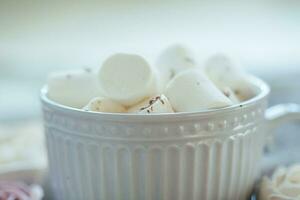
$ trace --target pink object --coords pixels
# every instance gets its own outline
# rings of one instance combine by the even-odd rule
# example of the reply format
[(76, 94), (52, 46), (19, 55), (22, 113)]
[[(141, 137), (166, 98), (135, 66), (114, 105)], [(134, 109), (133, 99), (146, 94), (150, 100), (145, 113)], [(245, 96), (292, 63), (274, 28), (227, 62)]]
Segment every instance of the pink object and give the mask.
[(29, 186), (24, 183), (20, 182), (11, 182), (1, 181), (0, 184), (0, 200), (39, 200), (42, 198), (43, 194), (41, 187), (36, 185)]

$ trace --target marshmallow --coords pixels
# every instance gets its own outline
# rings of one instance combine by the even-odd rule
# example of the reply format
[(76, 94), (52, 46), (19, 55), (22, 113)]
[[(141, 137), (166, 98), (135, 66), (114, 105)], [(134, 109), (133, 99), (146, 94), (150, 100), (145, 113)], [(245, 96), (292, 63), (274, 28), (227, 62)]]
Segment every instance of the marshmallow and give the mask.
[(89, 111), (102, 112), (118, 113), (122, 113), (126, 112), (126, 108), (121, 105), (107, 98), (101, 97), (95, 97), (97, 98), (93, 98), (84, 108), (83, 106), (83, 110)]
[(240, 100), (239, 99), (234, 92), (230, 87), (223, 87), (221, 90), (225, 96), (229, 98), (234, 104), (236, 104), (240, 103)]
[(196, 63), (193, 58), (193, 54), (185, 47), (181, 45), (173, 45), (164, 50), (158, 58), (156, 64), (157, 68), (160, 73), (161, 84), (162, 86), (160, 87), (166, 87), (167, 84), (175, 75), (184, 70), (191, 69), (195, 67), (196, 67)]
[(48, 97), (53, 100), (61, 104), (77, 108), (81, 108), (88, 103), (91, 98), (98, 96), (102, 96), (101, 93), (97, 76), (91, 69), (87, 68), (83, 69), (64, 71), (49, 74), (51, 75), (48, 78)]
[(225, 55), (221, 54), (215, 54), (208, 59), (205, 64), (205, 71), (209, 78), (215, 82), (221, 84), (229, 82), (234, 78), (234, 79), (239, 78), (244, 76), (245, 72), (239, 67), (229, 58)]
[(140, 56), (131, 54), (123, 54), (119, 53), (114, 55), (110, 57), (104, 62), (99, 71), (98, 75), (101, 87), (105, 96), (121, 104), (126, 106), (130, 106), (135, 104), (145, 98), (151, 96), (155, 94), (157, 89), (156, 84), (156, 77), (154, 71), (146, 61), (145, 59)]
[(232, 105), (232, 102), (203, 74), (201, 70), (188, 70), (178, 74), (177, 76), (173, 78), (167, 86), (165, 94), (169, 100), (175, 111), (179, 112), (183, 112), (198, 111), (205, 109), (226, 107)]
[(255, 96), (256, 95), (251, 82), (248, 78), (246, 75), (246, 77), (239, 79), (236, 80), (232, 82), (232, 84), (229, 83), (228, 85), (232, 86), (230, 87), (233, 91), (236, 96), (240, 101), (244, 101), (249, 99)]
[(247, 75), (241, 68), (226, 56), (222, 54), (217, 54), (209, 58), (205, 64), (205, 69), (204, 67), (205, 72), (210, 79), (221, 89), (225, 87), (229, 87), (241, 101), (244, 100), (248, 99), (255, 95), (253, 89), (251, 88), (251, 84), (248, 80)]
[(141, 108), (139, 113), (142, 114), (160, 113), (174, 113), (174, 111), (169, 101), (165, 95), (161, 95), (153, 98), (149, 101), (147, 106)]

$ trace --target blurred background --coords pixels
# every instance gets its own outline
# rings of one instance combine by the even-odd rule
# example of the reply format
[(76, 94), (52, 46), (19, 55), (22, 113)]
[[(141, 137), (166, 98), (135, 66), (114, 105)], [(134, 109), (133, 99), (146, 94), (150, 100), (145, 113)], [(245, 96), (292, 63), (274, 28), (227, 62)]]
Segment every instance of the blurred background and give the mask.
[(0, 0), (0, 83), (1, 99), (0, 110), (5, 111), (6, 115), (1, 115), (1, 120), (35, 117), (39, 115), (38, 91), (44, 82), (49, 71), (87, 66), (97, 67), (109, 53), (117, 51), (136, 52), (154, 56), (163, 48), (172, 43), (182, 43), (186, 44), (196, 51), (200, 61), (212, 53), (221, 51), (229, 54), (240, 60), (243, 65), (262, 76), (269, 76), (275, 72), (289, 76), (299, 72), (300, 56), (300, 2), (296, 0), (279, 1), (252, 1), (244, 3), (237, 1), (228, 2), (200, 1), (164, 1), (156, 0), (152, 1), (118, 0), (93, 2), (79, 1), (29, 1)]
[[(247, 70), (266, 80), (272, 86), (271, 105), (279, 103), (289, 102), (300, 103), (300, 1), (295, 0), (249, 1), (187, 1), (165, 0), (139, 1), (135, 0), (85, 1), (31, 1), (0, 0), (0, 133), (4, 135), (0, 147), (4, 146), (13, 133), (27, 134), (25, 147), (34, 147), (31, 151), (25, 155), (22, 149), (11, 155), (11, 148), (17, 145), (8, 145), (0, 150), (0, 160), (7, 161), (15, 159), (16, 155), (25, 159), (39, 158), (35, 162), (39, 163), (44, 162), (42, 151), (38, 150), (35, 139), (42, 135), (41, 116), (39, 101), (39, 90), (45, 82), (48, 72), (60, 69), (77, 68), (86, 66), (97, 67), (110, 53), (118, 51), (139, 53), (154, 58), (162, 48), (174, 43), (182, 43), (187, 45), (196, 52), (199, 61), (203, 61), (211, 54), (217, 52), (224, 52), (239, 60)], [(286, 164), (291, 162), (300, 161), (299, 147), (300, 137), (299, 125), (294, 124), (283, 127), (277, 132), (276, 149), (265, 158), (266, 167), (280, 163)]]

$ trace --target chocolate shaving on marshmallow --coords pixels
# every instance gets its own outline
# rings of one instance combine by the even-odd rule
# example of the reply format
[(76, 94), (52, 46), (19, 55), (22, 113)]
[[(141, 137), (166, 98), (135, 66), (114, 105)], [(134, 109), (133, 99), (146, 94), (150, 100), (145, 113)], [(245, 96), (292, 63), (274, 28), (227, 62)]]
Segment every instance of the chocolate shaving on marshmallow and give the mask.
[(153, 97), (148, 97), (144, 99), (136, 104), (132, 106), (128, 107), (127, 112), (130, 113), (136, 113), (140, 112), (141, 108), (143, 108), (148, 107), (146, 106), (150, 103), (149, 102)]
[(150, 100), (149, 101), (147, 106), (145, 107), (140, 108), (140, 112), (139, 113), (143, 114), (160, 113), (173, 113), (174, 111), (169, 101), (165, 95), (160, 95), (155, 97)]
[(171, 80), (166, 89), (165, 94), (169, 100), (172, 106), (176, 112), (190, 112), (210, 109), (213, 108), (220, 108), (232, 105), (231, 100), (224, 95), (202, 72), (201, 70), (189, 70), (183, 72), (179, 74)]

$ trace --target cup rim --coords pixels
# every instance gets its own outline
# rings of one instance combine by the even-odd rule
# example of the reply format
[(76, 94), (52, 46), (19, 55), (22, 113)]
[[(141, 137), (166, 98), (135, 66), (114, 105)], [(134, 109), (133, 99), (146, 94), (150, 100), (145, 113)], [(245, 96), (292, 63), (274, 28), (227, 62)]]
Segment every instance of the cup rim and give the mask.
[(177, 119), (185, 119), (204, 116), (216, 115), (220, 115), (230, 113), (239, 110), (244, 109), (256, 104), (267, 97), (270, 92), (270, 88), (268, 84), (259, 78), (252, 75), (249, 75), (248, 79), (253, 85), (259, 89), (259, 93), (254, 97), (240, 103), (230, 106), (222, 108), (204, 110), (202, 111), (189, 112), (167, 113), (154, 113), (150, 115), (141, 114), (133, 113), (106, 113), (102, 112), (86, 111), (78, 108), (74, 108), (69, 106), (63, 105), (52, 100), (47, 97), (47, 85), (43, 86), (40, 92), (40, 98), (43, 104), (53, 109), (57, 110), (73, 115), (84, 117), (102, 118), (106, 120), (119, 121), (145, 121), (150, 120), (150, 121), (154, 120)]

